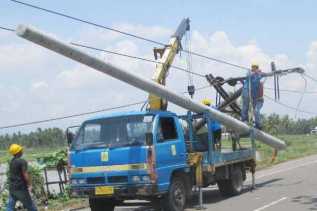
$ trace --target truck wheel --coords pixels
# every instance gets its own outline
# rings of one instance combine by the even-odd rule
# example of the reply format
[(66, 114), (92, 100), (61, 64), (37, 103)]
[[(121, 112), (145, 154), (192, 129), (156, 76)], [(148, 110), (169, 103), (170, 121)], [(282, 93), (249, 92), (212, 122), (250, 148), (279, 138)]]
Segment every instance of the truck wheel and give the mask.
[(231, 174), (229, 179), (226, 179), (217, 181), (217, 183), (219, 190), (223, 196), (232, 196), (240, 194), (242, 192), (243, 184), (243, 176), (242, 171), (240, 167), (235, 167), (237, 168), (234, 168)]
[(164, 210), (167, 211), (182, 211), (185, 209), (186, 201), (186, 187), (183, 180), (179, 177), (175, 177), (170, 185), (169, 190), (165, 197), (164, 198)]
[(110, 211), (114, 211), (115, 205), (114, 200), (112, 199), (96, 198), (89, 198), (89, 203), (91, 210), (92, 211), (103, 211), (101, 210)]

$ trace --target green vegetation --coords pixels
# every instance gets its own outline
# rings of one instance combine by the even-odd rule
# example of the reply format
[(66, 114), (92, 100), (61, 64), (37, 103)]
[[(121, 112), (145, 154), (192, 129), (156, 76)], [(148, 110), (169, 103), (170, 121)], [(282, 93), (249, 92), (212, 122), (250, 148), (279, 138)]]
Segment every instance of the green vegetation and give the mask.
[[(58, 199), (53, 199), (49, 200), (48, 206), (48, 210), (53, 211), (68, 210), (75, 209), (73, 210), (83, 207), (88, 207), (88, 200), (84, 198), (71, 198), (68, 200), (66, 200), (62, 198), (56, 198)], [(40, 207), (40, 211), (41, 209), (43, 207)], [(65, 209), (66, 208), (68, 209)]]
[[(277, 135), (280, 139), (285, 141), (287, 145), (287, 149), (283, 151), (279, 151), (276, 158), (274, 162), (272, 162), (272, 157), (274, 150), (270, 147), (256, 140), (256, 147), (258, 155), (257, 159), (257, 168), (263, 168), (282, 162), (294, 159), (303, 157), (314, 154), (317, 154), (317, 135)], [(251, 143), (250, 138), (244, 138), (240, 140), (241, 147), (250, 147)], [(227, 140), (222, 140), (222, 147), (226, 149), (231, 149), (231, 141)]]
[(257, 163), (258, 168), (261, 168), (273, 165), (274, 164), (294, 159), (298, 158), (303, 157), (317, 153), (317, 135), (282, 135), (277, 137), (281, 138), (279, 139), (285, 140), (285, 141), (287, 145), (287, 149), (283, 151), (278, 152), (278, 154), (275, 161), (272, 164), (272, 156), (273, 152), (272, 148), (268, 147), (268, 146), (261, 143), (257, 142), (257, 152), (258, 150), (260, 156), (260, 160)]
[(9, 135), (8, 134), (0, 136), (0, 150), (7, 150), (10, 145), (10, 144), (14, 143), (19, 144), (28, 148), (55, 148), (59, 147), (66, 146), (66, 142), (65, 138), (64, 131), (58, 128), (53, 128), (43, 129), (39, 128), (34, 132), (32, 132), (28, 134), (23, 134), (20, 132)]
[(62, 149), (62, 150), (57, 151), (53, 153), (48, 154), (44, 156), (37, 158), (37, 162), (41, 164), (46, 166), (47, 167), (62, 167), (66, 165), (67, 165), (67, 151), (66, 149)]
[(311, 130), (317, 126), (317, 117), (308, 119), (297, 119), (295, 120), (291, 118), (288, 115), (282, 116), (274, 113), (267, 116), (265, 114), (263, 117), (263, 130), (269, 133), (274, 135), (277, 134), (286, 134), (290, 135), (309, 134)]
[[(46, 156), (61, 150), (65, 150), (66, 149), (65, 145), (64, 147), (60, 147), (44, 148), (45, 147), (37, 148), (25, 148), (24, 151), (24, 158), (29, 161), (35, 161)], [(12, 156), (9, 154), (7, 150), (0, 150), (0, 164), (6, 163), (7, 161), (11, 159)]]

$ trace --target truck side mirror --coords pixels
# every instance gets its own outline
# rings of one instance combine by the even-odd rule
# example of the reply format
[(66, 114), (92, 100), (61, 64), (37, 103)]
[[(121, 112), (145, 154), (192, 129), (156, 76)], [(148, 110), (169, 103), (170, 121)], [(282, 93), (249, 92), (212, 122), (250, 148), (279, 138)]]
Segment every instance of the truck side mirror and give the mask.
[(147, 147), (148, 146), (152, 146), (153, 144), (153, 134), (150, 132), (145, 134), (146, 138), (146, 141), (145, 139), (146, 142)]
[(74, 134), (72, 132), (67, 129), (66, 132), (66, 136), (67, 142), (69, 146), (71, 145), (74, 138)]

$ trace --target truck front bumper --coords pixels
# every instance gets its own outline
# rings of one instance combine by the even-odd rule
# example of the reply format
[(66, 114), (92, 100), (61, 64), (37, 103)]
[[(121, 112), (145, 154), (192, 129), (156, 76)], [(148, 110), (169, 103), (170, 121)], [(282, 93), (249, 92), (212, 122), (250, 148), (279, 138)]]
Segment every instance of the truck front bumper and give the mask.
[(73, 186), (70, 188), (70, 192), (72, 197), (87, 197), (85, 196), (94, 197), (100, 197), (117, 198), (121, 199), (122, 198), (126, 199), (131, 198), (146, 198), (151, 196), (158, 195), (157, 186), (158, 185), (150, 184), (143, 184), (141, 185), (117, 186), (113, 186), (114, 190), (114, 194), (100, 195), (96, 195), (95, 192), (95, 187), (85, 187)]

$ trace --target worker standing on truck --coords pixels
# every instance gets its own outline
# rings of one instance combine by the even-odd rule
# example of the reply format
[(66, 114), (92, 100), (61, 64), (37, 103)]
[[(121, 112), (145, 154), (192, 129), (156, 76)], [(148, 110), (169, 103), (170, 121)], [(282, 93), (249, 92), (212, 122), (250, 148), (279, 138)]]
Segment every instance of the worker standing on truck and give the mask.
[(23, 152), (23, 147), (17, 144), (12, 144), (9, 148), (9, 152), (13, 157), (9, 165), (9, 175), (8, 179), (9, 183), (9, 198), (7, 207), (6, 211), (14, 211), (15, 209), (16, 202), (19, 201), (23, 204), (24, 208), (30, 211), (38, 211), (32, 199), (30, 194), (32, 190), (31, 180), (27, 171), (28, 166), (26, 161), (22, 158)]
[(246, 78), (243, 83), (242, 99), (242, 103), (241, 120), (244, 122), (248, 122), (249, 118), (248, 116), (249, 110), (249, 105), (252, 104), (255, 126), (256, 128), (260, 129), (262, 128), (261, 123), (261, 116), (260, 111), (262, 107), (264, 102), (263, 95), (263, 82), (261, 82), (261, 78), (262, 79), (264, 74), (261, 71), (258, 64), (256, 63), (252, 63), (251, 67), (251, 71)]
[[(221, 147), (221, 139), (222, 129), (220, 123), (217, 121), (213, 120), (213, 121), (211, 125), (212, 132), (213, 136), (213, 140), (216, 147), (220, 149)], [(202, 100), (202, 104), (203, 104), (210, 107), (212, 102), (210, 99), (204, 99)], [(216, 107), (212, 106), (214, 109), (218, 109)]]

